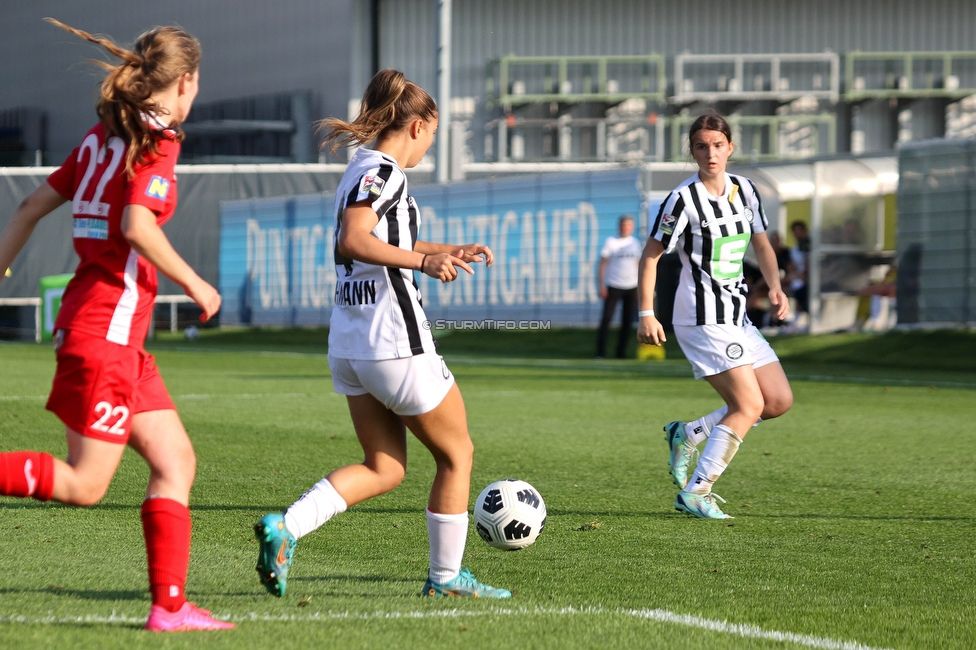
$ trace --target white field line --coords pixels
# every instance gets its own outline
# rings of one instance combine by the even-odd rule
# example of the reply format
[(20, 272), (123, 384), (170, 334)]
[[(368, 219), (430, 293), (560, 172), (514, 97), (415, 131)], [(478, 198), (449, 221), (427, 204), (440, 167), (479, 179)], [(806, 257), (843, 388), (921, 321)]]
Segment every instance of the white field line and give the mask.
[[(837, 640), (830, 638), (765, 629), (755, 626), (680, 614), (660, 609), (605, 609), (600, 607), (568, 608), (557, 609), (535, 608), (506, 609), (502, 608), (474, 611), (454, 609), (435, 611), (401, 611), (364, 613), (320, 611), (314, 613), (285, 615), (252, 613), (233, 615), (215, 615), (219, 618), (237, 622), (315, 622), (347, 620), (355, 621), (374, 620), (408, 620), (475, 617), (534, 616), (623, 615), (663, 623), (667, 623), (746, 638), (768, 640), (824, 650), (883, 650), (856, 642)], [(113, 611), (111, 615), (55, 616), (36, 617), (17, 615), (0, 615), (0, 624), (53, 625), (94, 624), (143, 624), (146, 618), (126, 616)]]
[(42, 400), (47, 399), (47, 396), (15, 396), (0, 396), (0, 401), (19, 401), (38, 400)]

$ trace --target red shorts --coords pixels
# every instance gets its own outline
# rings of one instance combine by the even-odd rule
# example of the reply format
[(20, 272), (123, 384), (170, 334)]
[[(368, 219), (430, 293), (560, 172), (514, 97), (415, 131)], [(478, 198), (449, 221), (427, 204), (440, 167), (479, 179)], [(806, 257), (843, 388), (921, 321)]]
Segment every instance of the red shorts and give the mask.
[(57, 369), (46, 408), (54, 413), (69, 428), (87, 437), (126, 445), (130, 435), (132, 416), (143, 411), (176, 410), (152, 357), (143, 350), (116, 344), (101, 338), (59, 329), (55, 341), (63, 337), (57, 348)]

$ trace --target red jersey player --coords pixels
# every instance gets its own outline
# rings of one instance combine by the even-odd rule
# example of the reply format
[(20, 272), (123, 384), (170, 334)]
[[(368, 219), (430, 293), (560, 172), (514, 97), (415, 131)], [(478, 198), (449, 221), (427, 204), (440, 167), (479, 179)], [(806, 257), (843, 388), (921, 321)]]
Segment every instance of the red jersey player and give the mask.
[(65, 423), (69, 455), (65, 462), (37, 450), (0, 453), (0, 494), (84, 506), (96, 504), (106, 492), (127, 443), (148, 462), (151, 472), (142, 512), (152, 604), (146, 629), (160, 631), (228, 629), (234, 626), (187, 602), (184, 593), (190, 546), (189, 494), (196, 470), (194, 450), (152, 358), (143, 347), (151, 316), (157, 285), (157, 269), (182, 287), (202, 310), (205, 321), (217, 312), (222, 301), (216, 290), (198, 276), (174, 250), (160, 228), (174, 213), (177, 195), (175, 168), (182, 137), (179, 125), (187, 116), (198, 90), (199, 42), (180, 28), (157, 27), (141, 35), (131, 51), (48, 18), (54, 24), (103, 47), (123, 61), (118, 65), (101, 64), (108, 70), (97, 106), (100, 123), (92, 128), (60, 168), (20, 204), (0, 238), (0, 267), (7, 268), (23, 247), (39, 220), (67, 201), (72, 204), (74, 246), (81, 262), (65, 291), (55, 327), (57, 369), (47, 407)]

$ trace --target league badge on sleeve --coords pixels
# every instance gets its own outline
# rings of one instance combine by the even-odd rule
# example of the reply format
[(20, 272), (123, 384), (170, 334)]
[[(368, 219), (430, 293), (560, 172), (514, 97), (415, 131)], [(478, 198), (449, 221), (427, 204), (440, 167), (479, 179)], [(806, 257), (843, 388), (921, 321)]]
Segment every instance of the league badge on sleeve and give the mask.
[(383, 179), (377, 176), (366, 175), (363, 178), (360, 190), (361, 193), (368, 193), (374, 196), (378, 197), (381, 195), (385, 182)]
[(659, 226), (659, 231), (669, 235), (673, 234), (673, 232), (677, 219), (675, 216), (668, 214), (663, 214)]
[(154, 175), (151, 179), (145, 192), (146, 196), (160, 200), (165, 200), (168, 193), (170, 182), (161, 176)]

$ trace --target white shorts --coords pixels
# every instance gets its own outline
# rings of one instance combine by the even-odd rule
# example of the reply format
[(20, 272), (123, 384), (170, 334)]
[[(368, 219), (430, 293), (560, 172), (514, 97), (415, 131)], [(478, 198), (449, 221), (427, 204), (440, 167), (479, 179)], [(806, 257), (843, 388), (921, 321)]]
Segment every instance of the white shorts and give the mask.
[(674, 329), (679, 345), (692, 366), (696, 380), (712, 376), (739, 366), (752, 365), (754, 369), (780, 360), (769, 344), (754, 325), (749, 324), (741, 327), (733, 325), (708, 325), (698, 326), (674, 325)]
[(439, 405), (454, 383), (454, 378), (441, 356), (431, 352), (403, 358), (380, 360), (361, 360), (337, 358), (329, 355), (328, 359), (335, 390), (339, 394), (356, 396), (369, 393), (397, 415), (412, 416), (429, 412)]

